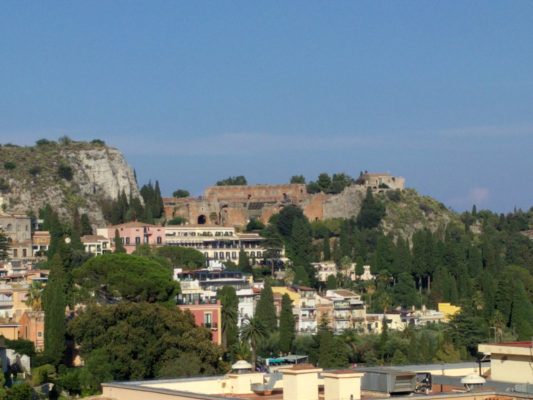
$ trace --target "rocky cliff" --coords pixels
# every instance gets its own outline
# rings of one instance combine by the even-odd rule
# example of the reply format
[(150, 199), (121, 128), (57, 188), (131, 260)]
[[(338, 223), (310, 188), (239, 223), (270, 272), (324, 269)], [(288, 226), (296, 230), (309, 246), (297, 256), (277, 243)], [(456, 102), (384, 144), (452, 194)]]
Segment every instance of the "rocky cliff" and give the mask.
[(102, 142), (97, 140), (90, 143), (64, 140), (59, 143), (42, 140), (34, 147), (22, 147), (10, 145), (0, 146), (0, 194), (8, 211), (15, 213), (32, 213), (37, 216), (39, 208), (49, 204), (64, 218), (70, 217), (75, 207), (82, 213), (87, 213), (93, 224), (103, 224), (104, 220), (102, 215), (101, 204), (107, 200), (116, 199), (117, 195), (123, 191), (129, 196), (140, 197), (133, 171), (119, 150), (107, 146)]

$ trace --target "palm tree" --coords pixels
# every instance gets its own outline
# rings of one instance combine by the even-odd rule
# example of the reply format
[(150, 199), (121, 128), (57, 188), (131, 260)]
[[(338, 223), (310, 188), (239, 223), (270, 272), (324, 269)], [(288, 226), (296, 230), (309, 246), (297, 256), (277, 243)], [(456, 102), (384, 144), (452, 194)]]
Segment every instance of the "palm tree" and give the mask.
[(252, 363), (255, 371), (256, 359), (256, 352), (258, 343), (267, 336), (267, 329), (260, 320), (256, 317), (252, 318), (246, 318), (242, 326), (241, 331), (241, 338), (242, 340), (250, 343), (252, 355)]
[(43, 287), (42, 283), (38, 281), (34, 281), (30, 287), (26, 296), (25, 304), (30, 307), (34, 311), (42, 311), (42, 297)]
[(222, 345), (223, 349), (227, 350), (228, 338), (228, 332), (232, 330), (233, 327), (235, 336), (237, 333), (237, 329), (236, 329), (238, 317), (238, 310), (235, 309), (235, 307), (227, 306), (223, 306), (221, 311), (222, 323)]

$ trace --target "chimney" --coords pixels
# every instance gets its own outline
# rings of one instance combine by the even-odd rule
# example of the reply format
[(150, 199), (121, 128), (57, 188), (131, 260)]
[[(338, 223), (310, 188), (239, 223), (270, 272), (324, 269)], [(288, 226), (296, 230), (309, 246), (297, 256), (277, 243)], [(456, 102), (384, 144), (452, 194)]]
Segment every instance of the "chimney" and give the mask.
[(353, 370), (338, 370), (336, 371), (329, 371), (322, 374), (324, 381), (324, 400), (361, 400), (361, 380), (364, 374)]
[(282, 369), (283, 377), (283, 400), (318, 400), (318, 373), (322, 372), (322, 368), (316, 368), (310, 364), (300, 364), (292, 367), (293, 368)]

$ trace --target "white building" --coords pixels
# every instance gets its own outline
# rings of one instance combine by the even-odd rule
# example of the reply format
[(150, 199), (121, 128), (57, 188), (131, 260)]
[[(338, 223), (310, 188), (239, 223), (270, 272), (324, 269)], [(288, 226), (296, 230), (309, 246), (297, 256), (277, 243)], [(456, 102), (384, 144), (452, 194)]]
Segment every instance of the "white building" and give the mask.
[(239, 257), (239, 253), (241, 249), (245, 252), (250, 259), (260, 259), (265, 256), (265, 249), (262, 245), (264, 239), (259, 234), (253, 233), (237, 233), (233, 227), (224, 227), (216, 225), (182, 225), (178, 226), (171, 226), (165, 227), (165, 235), (164, 244), (171, 246), (190, 247), (202, 252), (206, 258), (225, 261), (226, 260), (237, 262)]

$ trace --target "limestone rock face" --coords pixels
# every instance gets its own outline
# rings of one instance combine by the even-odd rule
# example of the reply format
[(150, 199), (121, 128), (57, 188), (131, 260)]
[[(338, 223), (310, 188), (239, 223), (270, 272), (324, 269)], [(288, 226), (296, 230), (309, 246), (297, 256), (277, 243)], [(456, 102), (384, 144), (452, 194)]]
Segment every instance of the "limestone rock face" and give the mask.
[(360, 211), (364, 199), (366, 195), (366, 189), (360, 186), (353, 185), (346, 188), (339, 194), (329, 196), (325, 201), (323, 205), (324, 211), (324, 219), (337, 218), (346, 218), (357, 217)]
[[(0, 167), (0, 187), (5, 206), (10, 213), (27, 213), (32, 212), (37, 215), (40, 208), (48, 204), (64, 218), (68, 219), (76, 206), (80, 213), (87, 213), (92, 223), (96, 225), (103, 225), (102, 203), (116, 198), (123, 190), (128, 196), (140, 198), (139, 190), (132, 170), (119, 150), (104, 145), (81, 142), (73, 142), (65, 144), (54, 143), (42, 146), (28, 147), (8, 147), (4, 146), (0, 148), (0, 159), (3, 163), (8, 162), (15, 164), (15, 168), (9, 169)], [(63, 177), (58, 171), (61, 165), (71, 171), (71, 179)]]

